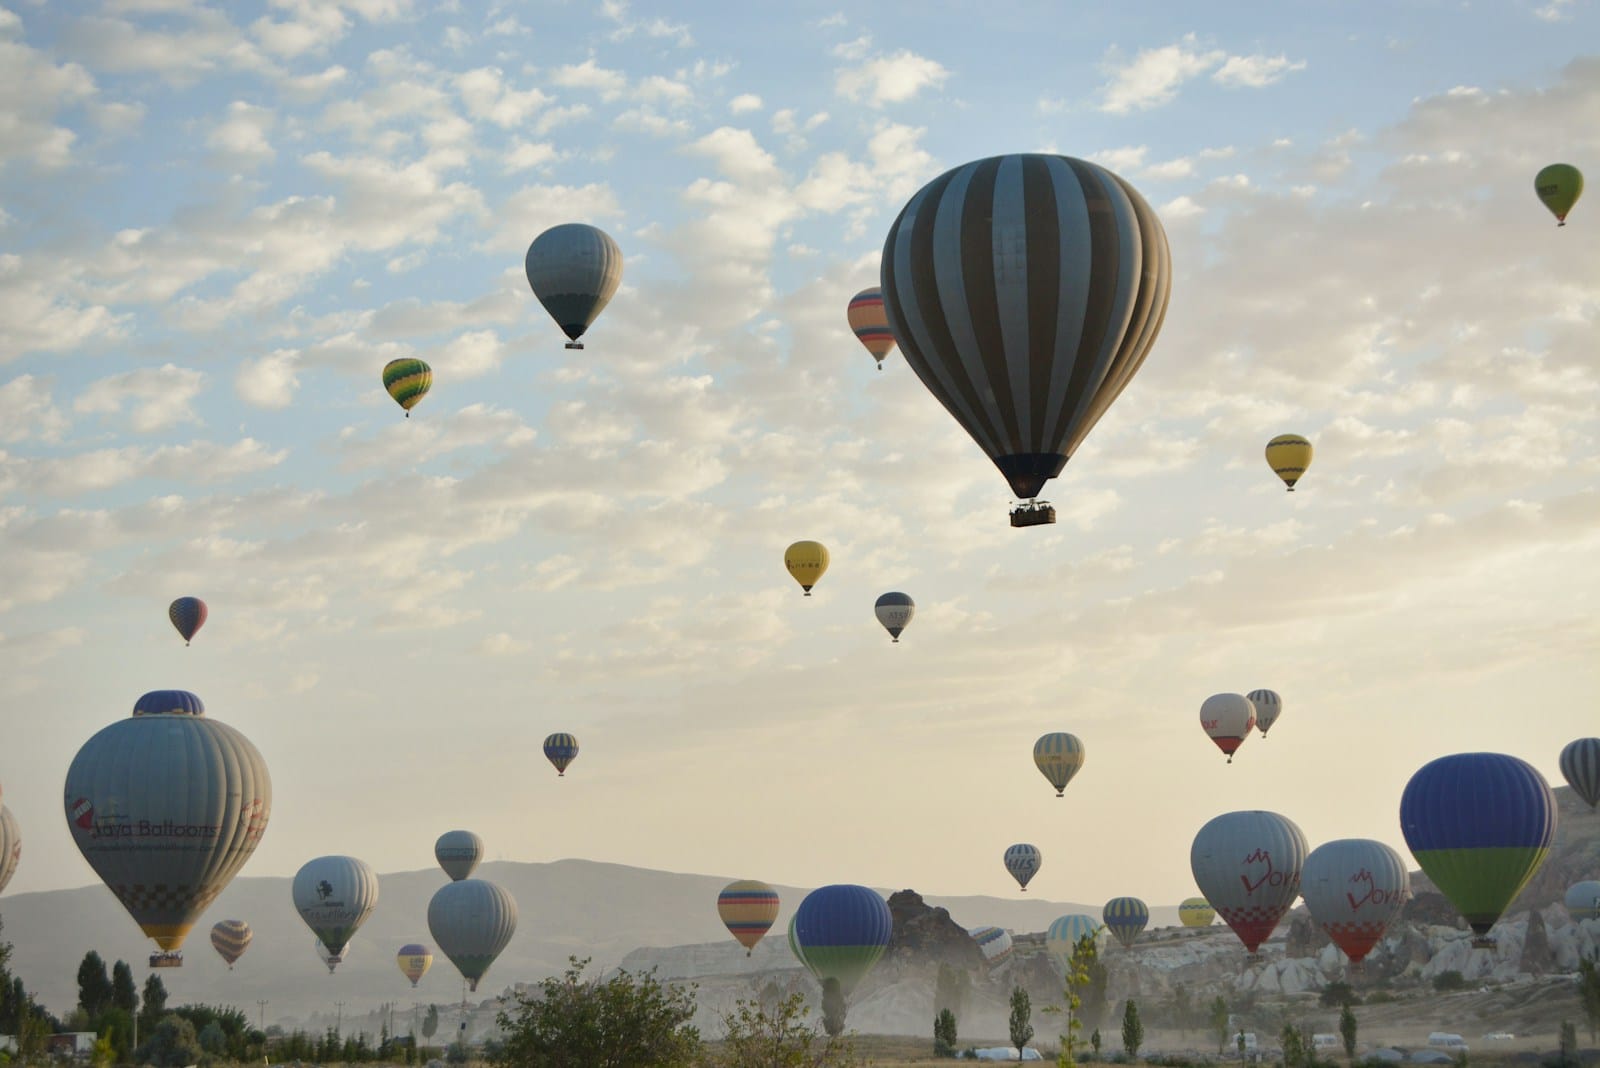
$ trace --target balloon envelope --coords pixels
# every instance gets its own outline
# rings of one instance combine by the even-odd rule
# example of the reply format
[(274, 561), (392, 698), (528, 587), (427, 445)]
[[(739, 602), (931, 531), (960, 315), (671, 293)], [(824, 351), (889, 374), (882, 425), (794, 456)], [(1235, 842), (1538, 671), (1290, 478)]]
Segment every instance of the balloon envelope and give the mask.
[(1086, 936), (1097, 940), (1104, 927), (1100, 921), (1086, 914), (1073, 914), (1060, 917), (1051, 923), (1046, 932), (1045, 944), (1047, 952), (1066, 968), (1078, 943)]
[(1576, 921), (1590, 920), (1600, 918), (1600, 881), (1589, 880), (1576, 883), (1567, 890), (1564, 896), (1564, 904), (1570, 916)]
[(1380, 940), (1410, 898), (1409, 873), (1400, 855), (1387, 845), (1371, 839), (1341, 839), (1322, 844), (1307, 856), (1302, 870), (1301, 893), (1312, 918), (1353, 963), (1360, 963)]
[(853, 884), (835, 884), (815, 889), (803, 899), (793, 918), (789, 931), (791, 950), (819, 981), (837, 980), (842, 995), (849, 996), (882, 956), (892, 933), (892, 917), (885, 901), (873, 889)]
[(8, 806), (0, 806), (0, 892), (3, 892), (16, 870), (20, 862), (22, 844), (19, 824)]
[(578, 755), (579, 745), (575, 736), (569, 733), (552, 733), (544, 739), (543, 750), (545, 756), (558, 772), (558, 777), (564, 777), (564, 771)]
[(755, 880), (739, 880), (730, 883), (719, 892), (717, 903), (717, 911), (723, 923), (738, 942), (747, 949), (747, 955), (773, 925), (780, 909), (779, 895), (769, 884)]
[(375, 909), (379, 895), (378, 877), (365, 862), (351, 856), (331, 855), (315, 858), (302, 866), (294, 877), (291, 890), (293, 902), (302, 919), (329, 951), (339, 955), (338, 950), (346, 944)]
[(1008, 847), (1003, 856), (1003, 862), (1006, 869), (1016, 880), (1024, 892), (1028, 883), (1040, 869), (1042, 862), (1042, 854), (1035, 845), (1020, 843)]
[(1583, 177), (1577, 167), (1563, 163), (1547, 165), (1539, 171), (1535, 179), (1535, 187), (1538, 197), (1558, 220), (1558, 225), (1564, 225), (1566, 217), (1583, 192)]
[(434, 849), (436, 861), (453, 881), (469, 878), (482, 859), (484, 848), (482, 839), (475, 833), (464, 830), (454, 830), (443, 833), (436, 841)]
[(880, 281), (889, 325), (905, 358), (924, 385), (993, 460), (1018, 498), (1033, 498), (1058, 473), (1141, 366), (1160, 329), (1169, 298), (1171, 274), (1167, 239), (1157, 216), (1129, 183), (1096, 164), (1063, 156), (1016, 153), (979, 160), (948, 171), (915, 193), (891, 226), (883, 249)]
[(1581, 738), (1570, 743), (1562, 749), (1559, 759), (1559, 764), (1563, 777), (1576, 793), (1593, 809), (1600, 801), (1600, 738)]
[(1250, 699), (1238, 694), (1227, 693), (1210, 696), (1204, 701), (1200, 710), (1200, 720), (1202, 728), (1222, 752), (1228, 756), (1228, 763), (1232, 761), (1233, 755), (1255, 726), (1255, 709)]
[(208, 608), (200, 598), (186, 596), (174, 600), (169, 606), (169, 620), (188, 644), (207, 620)]
[(195, 922), (242, 868), (256, 848), (271, 816), (272, 792), (266, 764), (254, 746), (236, 729), (205, 717), (203, 703), (192, 692), (172, 690), (147, 692), (136, 704), (132, 716), (100, 730), (78, 751), (67, 772), (64, 797), (69, 832), (86, 860), (149, 937), (168, 953), (180, 948)]
[(875, 286), (861, 291), (851, 298), (847, 310), (848, 323), (858, 339), (876, 361), (880, 369), (884, 358), (895, 347), (895, 340), (889, 327), (881, 289)]
[(1558, 812), (1553, 794), (1539, 771), (1518, 758), (1496, 753), (1466, 753), (1436, 758), (1413, 775), (1402, 794), (1400, 812), (1402, 834), (1418, 865), (1452, 902), (1478, 936), (1485, 937), (1511, 901), (1544, 862), (1555, 834)]
[(1298, 825), (1276, 813), (1254, 810), (1225, 813), (1207, 822), (1197, 834), (1191, 848), (1191, 871), (1205, 898), (1236, 934), (1251, 954), (1266, 940), (1297, 899), (1308, 845)]
[(396, 961), (400, 971), (410, 982), (412, 987), (416, 987), (421, 979), (431, 967), (433, 960), (433, 955), (425, 945), (413, 943), (402, 946), (397, 954)]
[(792, 543), (785, 552), (785, 565), (790, 574), (801, 586), (807, 596), (829, 567), (829, 553), (825, 546), (817, 542), (808, 540)]
[(1295, 434), (1282, 434), (1271, 439), (1265, 448), (1265, 456), (1272, 469), (1285, 484), (1288, 491), (1293, 491), (1298, 480), (1303, 476), (1313, 457), (1313, 446), (1305, 437)]
[(1256, 689), (1245, 695), (1254, 708), (1256, 727), (1264, 737), (1280, 715), (1282, 710), (1282, 699), (1276, 692), (1268, 689)]
[(467, 879), (446, 884), (435, 893), (428, 906), (428, 924), (434, 940), (467, 981), (470, 990), (476, 991), (478, 983), (515, 934), (518, 916), (517, 905), (510, 893), (496, 884), (476, 879)]
[(893, 641), (898, 643), (900, 635), (914, 616), (915, 604), (909, 595), (899, 592), (888, 592), (879, 596), (875, 604), (875, 615), (879, 622), (890, 634)]
[(390, 361), (383, 367), (382, 382), (389, 395), (408, 413), (430, 391), (432, 379), (431, 367), (424, 361), (412, 358), (403, 358)]
[(1130, 948), (1148, 924), (1150, 913), (1146, 903), (1135, 897), (1119, 897), (1111, 900), (1104, 906), (1102, 917), (1105, 925), (1125, 948)]
[(240, 920), (225, 920), (214, 925), (210, 934), (210, 941), (213, 947), (228, 965), (230, 970), (251, 943), (253, 935), (249, 924)]
[(1213, 923), (1216, 915), (1215, 911), (1203, 897), (1190, 897), (1179, 904), (1179, 916), (1181, 924), (1186, 927), (1207, 927)]
[(1033, 752), (1034, 763), (1039, 770), (1055, 788), (1058, 797), (1063, 796), (1064, 789), (1081, 768), (1085, 758), (1085, 750), (1081, 741), (1073, 734), (1062, 732), (1052, 732), (1042, 736), (1036, 741)]
[(583, 348), (578, 341), (606, 306), (621, 283), (623, 264), (620, 248), (610, 236), (593, 226), (573, 223), (555, 226), (538, 235), (531, 244), (525, 258), (525, 272), (533, 293), (570, 340), (569, 348)]
[(978, 945), (987, 963), (993, 967), (1008, 958), (1014, 949), (1014, 943), (1011, 936), (1005, 929), (995, 926), (980, 926), (968, 930), (968, 934)]

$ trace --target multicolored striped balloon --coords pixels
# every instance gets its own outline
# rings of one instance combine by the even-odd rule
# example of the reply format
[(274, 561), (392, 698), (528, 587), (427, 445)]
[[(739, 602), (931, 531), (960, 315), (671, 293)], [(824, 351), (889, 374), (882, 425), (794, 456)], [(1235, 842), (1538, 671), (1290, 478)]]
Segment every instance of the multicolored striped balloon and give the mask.
[(210, 934), (210, 941), (213, 947), (228, 965), (230, 971), (250, 944), (253, 936), (249, 923), (239, 920), (225, 920), (214, 925)]
[(717, 904), (719, 917), (737, 941), (747, 949), (747, 956), (751, 955), (753, 948), (770, 929), (780, 910), (779, 894), (769, 885), (757, 880), (738, 880), (729, 884), (719, 893)]
[(1036, 766), (1056, 790), (1057, 797), (1062, 797), (1065, 788), (1082, 767), (1086, 755), (1083, 743), (1073, 734), (1062, 732), (1052, 732), (1042, 736), (1036, 741), (1033, 751), (1033, 758)]
[(577, 757), (579, 750), (578, 742), (574, 735), (567, 733), (552, 733), (545, 738), (543, 745), (543, 753), (558, 772), (558, 777), (564, 777), (565, 770)]
[(413, 943), (402, 946), (397, 954), (396, 961), (399, 969), (409, 980), (414, 989), (420, 980), (430, 970), (433, 960), (433, 955), (425, 945)]
[(421, 401), (431, 388), (432, 374), (430, 366), (422, 360), (411, 358), (403, 358), (387, 362), (382, 373), (382, 382), (387, 392), (404, 410), (409, 419), (409, 410)]
[(187, 596), (174, 600), (169, 606), (169, 620), (184, 639), (187, 646), (206, 621), (209, 612), (206, 605), (200, 598)]
[(1012, 954), (1014, 947), (1013, 939), (1005, 929), (995, 926), (980, 926), (968, 930), (968, 934), (978, 945), (987, 963), (991, 966), (996, 966)]
[(1452, 902), (1481, 941), (1546, 859), (1558, 825), (1555, 797), (1541, 774), (1524, 760), (1498, 753), (1466, 753), (1437, 758), (1411, 777), (1401, 797), (1400, 816), (1402, 835), (1420, 867)]
[(852, 884), (835, 884), (815, 889), (803, 899), (792, 920), (789, 929), (790, 949), (820, 982), (836, 981), (843, 996), (848, 997), (876, 964), (886, 950), (892, 931), (892, 917), (885, 900), (870, 888)]
[(860, 342), (874, 358), (880, 371), (885, 357), (895, 346), (895, 339), (889, 328), (881, 288), (873, 287), (861, 291), (851, 298), (847, 311), (848, 322)]
[(1111, 900), (1104, 906), (1102, 917), (1105, 925), (1125, 948), (1130, 948), (1148, 924), (1150, 916), (1148, 906), (1142, 900), (1132, 897), (1119, 897)]

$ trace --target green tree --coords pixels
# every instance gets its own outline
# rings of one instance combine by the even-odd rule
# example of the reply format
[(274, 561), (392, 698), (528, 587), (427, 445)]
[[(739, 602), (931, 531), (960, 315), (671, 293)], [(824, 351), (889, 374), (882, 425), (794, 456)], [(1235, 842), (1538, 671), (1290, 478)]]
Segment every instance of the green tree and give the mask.
[(1175, 1026), (1187, 1036), (1194, 1024), (1194, 1011), (1189, 992), (1184, 984), (1178, 983), (1173, 990), (1173, 1013)]
[(1130, 1058), (1136, 1058), (1144, 1039), (1144, 1028), (1140, 1018), (1136, 1002), (1130, 998), (1126, 1003), (1121, 1029), (1123, 1048)]
[(957, 1018), (949, 1008), (939, 1009), (934, 1024), (934, 1051), (936, 1056), (947, 1057), (955, 1056), (958, 1038), (957, 1031)]
[(213, 1020), (197, 1033), (197, 1040), (202, 1049), (208, 1054), (221, 1055), (227, 1051), (227, 1038), (219, 1022)]
[(1097, 1061), (1101, 1052), (1102, 1042), (1101, 1034), (1098, 1028), (1091, 1033), (1090, 1044)]
[(1465, 988), (1466, 982), (1462, 972), (1455, 970), (1446, 970), (1439, 973), (1433, 978), (1432, 985), (1436, 991), (1441, 992), (1459, 991)]
[(125, 961), (117, 960), (112, 969), (112, 1005), (130, 1015), (137, 1013), (139, 1001), (136, 984), (131, 967)]
[(1226, 1002), (1222, 995), (1218, 995), (1211, 1005), (1208, 1022), (1217, 1038), (1218, 1044), (1217, 1050), (1219, 1057), (1223, 1052), (1230, 1034), (1230, 1013)]
[(1305, 1042), (1302, 1032), (1291, 1023), (1284, 1026), (1280, 1035), (1280, 1041), (1282, 1048), (1282, 1060), (1285, 1068), (1308, 1068), (1309, 1043)]
[(847, 1068), (860, 1064), (848, 1040), (825, 1038), (807, 1021), (804, 995), (777, 996), (769, 1003), (764, 990), (757, 1001), (740, 1000), (732, 1013), (723, 1014), (721, 1018), (725, 1033), (721, 1054), (713, 1063), (726, 1068)]
[(77, 978), (79, 993), (78, 1006), (84, 1011), (92, 1027), (102, 1013), (112, 1005), (113, 986), (104, 961), (96, 951), (87, 952), (78, 969)]
[(1066, 1020), (1064, 1032), (1061, 1036), (1061, 1048), (1058, 1058), (1058, 1068), (1073, 1068), (1077, 1064), (1075, 1057), (1079, 1033), (1085, 1024), (1080, 1011), (1084, 1003), (1080, 991), (1094, 983), (1095, 968), (1098, 962), (1096, 942), (1092, 935), (1085, 935), (1075, 944), (1066, 968), (1064, 999)]
[(1580, 1003), (1592, 1042), (1600, 1035), (1600, 971), (1593, 960), (1583, 958), (1579, 963), (1579, 991)]
[(198, 1041), (194, 1026), (191, 1022), (175, 1014), (167, 1014), (161, 1018), (148, 1038), (135, 1052), (135, 1061), (161, 1068), (180, 1068), (184, 1066), (198, 1064), (204, 1057), (204, 1051)]
[(542, 980), (536, 997), (515, 993), (511, 1010), (501, 1010), (495, 1019), (504, 1035), (504, 1045), (494, 1064), (508, 1068), (561, 1068), (578, 1065), (595, 1068), (670, 1068), (693, 1065), (701, 1050), (700, 1036), (690, 1022), (696, 1011), (692, 994), (660, 985), (652, 972), (637, 976), (623, 970), (606, 980), (584, 980), (583, 971), (590, 961), (571, 957), (565, 975)]
[(1350, 983), (1343, 981), (1334, 981), (1325, 985), (1319, 997), (1319, 1002), (1322, 1007), (1329, 1008), (1344, 1006), (1359, 1002)]
[(148, 1035), (153, 1033), (159, 1022), (166, 1013), (167, 992), (160, 975), (152, 974), (147, 979), (143, 988), (143, 1005), (137, 1016), (139, 1030)]
[(128, 1062), (133, 1046), (133, 1015), (123, 1008), (113, 1007), (105, 1012), (101, 1017), (98, 1032), (101, 1039), (108, 1042), (113, 1063), (121, 1064)]
[(1348, 1061), (1353, 1063), (1356, 1055), (1358, 1032), (1358, 1022), (1350, 1003), (1346, 1002), (1341, 1009), (1339, 1029)]
[(829, 1037), (836, 1039), (843, 1034), (846, 1020), (847, 1006), (839, 980), (831, 977), (822, 981), (822, 1014), (824, 1030)]
[(1565, 1065), (1576, 1065), (1577, 1043), (1576, 1025), (1571, 1021), (1563, 1020), (1560, 1027), (1559, 1046), (1560, 1064)]
[(1031, 1023), (1031, 1002), (1028, 992), (1020, 986), (1015, 986), (1010, 999), (1009, 1034), (1011, 1043), (1019, 1052), (1019, 1061), (1021, 1058), (1021, 1052), (1034, 1034), (1034, 1029)]

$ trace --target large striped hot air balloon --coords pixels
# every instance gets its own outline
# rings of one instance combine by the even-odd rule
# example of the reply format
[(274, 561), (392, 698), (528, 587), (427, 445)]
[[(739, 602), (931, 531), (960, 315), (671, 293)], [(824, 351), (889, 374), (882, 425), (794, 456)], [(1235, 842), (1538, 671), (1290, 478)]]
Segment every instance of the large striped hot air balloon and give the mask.
[(1553, 794), (1540, 772), (1519, 758), (1497, 753), (1465, 753), (1438, 758), (1417, 771), (1408, 782), (1400, 801), (1401, 833), (1418, 864), (1462, 914), (1482, 945), (1500, 915), (1544, 862), (1557, 828), (1557, 808)]
[(875, 606), (875, 615), (879, 622), (890, 634), (893, 642), (898, 644), (900, 635), (912, 619), (915, 612), (915, 604), (910, 596), (901, 592), (887, 592), (878, 597)]
[(1197, 834), (1191, 848), (1191, 871), (1205, 898), (1235, 933), (1252, 956), (1270, 935), (1298, 897), (1307, 847), (1305, 836), (1295, 823), (1276, 813), (1256, 810), (1225, 813), (1207, 822)]
[(517, 905), (511, 894), (496, 884), (478, 879), (467, 879), (446, 884), (435, 893), (428, 906), (428, 924), (434, 940), (467, 981), (470, 990), (476, 991), (478, 983), (515, 934), (518, 917)]
[(723, 923), (738, 942), (747, 949), (747, 957), (753, 953), (753, 948), (773, 925), (780, 909), (780, 901), (777, 892), (768, 884), (755, 880), (737, 880), (724, 887), (718, 895), (717, 910)]
[(1013, 939), (1005, 929), (995, 926), (980, 926), (968, 930), (968, 934), (978, 945), (986, 962), (992, 967), (996, 967), (1013, 953), (1014, 945)]
[(417, 987), (420, 980), (430, 969), (433, 961), (433, 955), (426, 945), (411, 943), (401, 947), (397, 954), (396, 961), (399, 970), (410, 982), (413, 988)]
[(1111, 900), (1104, 906), (1102, 916), (1105, 925), (1125, 948), (1130, 948), (1148, 924), (1150, 915), (1148, 907), (1142, 900), (1132, 897), (1119, 897)]
[(803, 540), (791, 544), (785, 551), (784, 560), (786, 568), (794, 579), (801, 585), (805, 595), (809, 597), (813, 587), (827, 571), (830, 561), (829, 553), (826, 547), (817, 541)]
[(543, 743), (543, 752), (546, 758), (558, 771), (558, 777), (564, 777), (565, 770), (579, 754), (579, 742), (571, 733), (552, 733), (546, 737)]
[(184, 639), (187, 646), (206, 621), (208, 612), (205, 602), (197, 597), (185, 596), (174, 600), (169, 606), (169, 620)]
[(370, 866), (358, 858), (340, 855), (316, 857), (302, 866), (293, 879), (291, 890), (294, 905), (303, 920), (329, 952), (328, 963), (331, 971), (342, 960), (342, 949), (375, 909), (379, 896), (379, 881)]
[[(881, 259), (881, 287), (889, 325), (908, 363), (930, 391), (996, 464), (1018, 498), (1034, 499), (1065, 464), (1142, 365), (1161, 327), (1170, 291), (1170, 255), (1161, 222), (1140, 195), (1124, 180), (1096, 164), (1059, 155), (1013, 154), (975, 161), (946, 172), (913, 195), (889, 230)], [(1013, 514), (1013, 526), (1054, 521), (1025, 508)]]
[(623, 269), (623, 259), (619, 247), (609, 235), (591, 225), (570, 223), (553, 227), (539, 234), (530, 245), (525, 258), (525, 272), (533, 293), (569, 339), (566, 349), (582, 349), (581, 337), (604, 309), (620, 285)]
[(22, 843), (19, 824), (9, 807), (0, 805), (0, 892), (3, 892), (16, 870), (20, 862)]
[(876, 286), (862, 291), (851, 298), (847, 311), (848, 322), (859, 341), (875, 359), (877, 367), (881, 372), (884, 358), (895, 346), (895, 339), (889, 327), (881, 289)]
[(132, 716), (98, 731), (77, 753), (66, 774), (64, 801), (69, 830), (84, 858), (162, 952), (152, 957), (152, 966), (181, 966), (180, 949), (192, 926), (250, 858), (267, 826), (272, 802), (270, 777), (260, 753), (239, 730), (205, 717), (203, 703), (192, 692), (172, 690), (147, 692), (135, 705)]
[(1600, 738), (1589, 737), (1575, 740), (1564, 747), (1559, 755), (1559, 766), (1564, 779), (1578, 795), (1593, 809), (1600, 801)]
[(837, 981), (841, 994), (847, 998), (877, 963), (888, 944), (892, 930), (892, 917), (884, 899), (870, 888), (851, 884), (835, 884), (817, 888), (804, 898), (795, 913), (789, 929), (790, 947), (795, 956), (822, 983)]
[(1033, 751), (1033, 758), (1037, 768), (1055, 788), (1058, 797), (1063, 796), (1064, 790), (1083, 765), (1085, 757), (1085, 750), (1082, 742), (1074, 735), (1064, 732), (1052, 732), (1042, 736), (1036, 741)]
[(1181, 924), (1185, 927), (1198, 928), (1210, 926), (1214, 921), (1216, 915), (1215, 911), (1203, 897), (1190, 897), (1179, 904), (1179, 916)]
[(1307, 856), (1302, 871), (1300, 892), (1314, 920), (1354, 965), (1359, 965), (1381, 939), (1410, 896), (1409, 872), (1398, 853), (1383, 843), (1368, 839), (1341, 839), (1322, 844)]
[(1098, 941), (1105, 928), (1102, 922), (1087, 914), (1073, 914), (1059, 917), (1047, 928), (1045, 940), (1046, 951), (1065, 968), (1069, 963), (1078, 943), (1087, 937)]
[(1230, 693), (1212, 695), (1203, 702), (1200, 711), (1200, 722), (1205, 732), (1228, 758), (1228, 763), (1232, 762), (1233, 756), (1255, 725), (1255, 711), (1252, 702), (1242, 695)]
[(423, 360), (412, 358), (402, 358), (388, 362), (383, 369), (381, 378), (384, 387), (394, 401), (402, 407), (408, 419), (410, 409), (420, 402), (431, 388), (432, 376), (431, 367)]
[(227, 964), (230, 970), (250, 945), (253, 936), (249, 924), (240, 920), (225, 920), (214, 925), (210, 934), (210, 941), (213, 947)]
[(1576, 883), (1569, 887), (1564, 896), (1564, 905), (1573, 920), (1578, 921), (1600, 919), (1600, 881), (1588, 880)]
[(434, 849), (436, 861), (450, 878), (458, 881), (470, 877), (483, 857), (484, 847), (482, 839), (474, 832), (463, 830), (454, 830), (443, 833), (436, 841)]
[(1253, 706), (1255, 717), (1255, 725), (1264, 737), (1282, 713), (1282, 700), (1279, 694), (1269, 689), (1256, 689), (1245, 695)]
[(1003, 856), (1003, 863), (1007, 871), (1015, 878), (1024, 893), (1029, 882), (1039, 870), (1042, 864), (1042, 854), (1036, 846), (1024, 843), (1008, 846)]

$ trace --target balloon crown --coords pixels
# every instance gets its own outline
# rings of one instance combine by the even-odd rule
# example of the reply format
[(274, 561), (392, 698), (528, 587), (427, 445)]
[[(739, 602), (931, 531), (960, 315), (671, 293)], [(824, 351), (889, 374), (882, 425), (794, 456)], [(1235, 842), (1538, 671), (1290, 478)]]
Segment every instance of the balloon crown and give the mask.
[(200, 698), (192, 692), (180, 690), (158, 690), (149, 692), (140, 697), (134, 706), (132, 716), (175, 715), (203, 716), (205, 712), (204, 704)]

